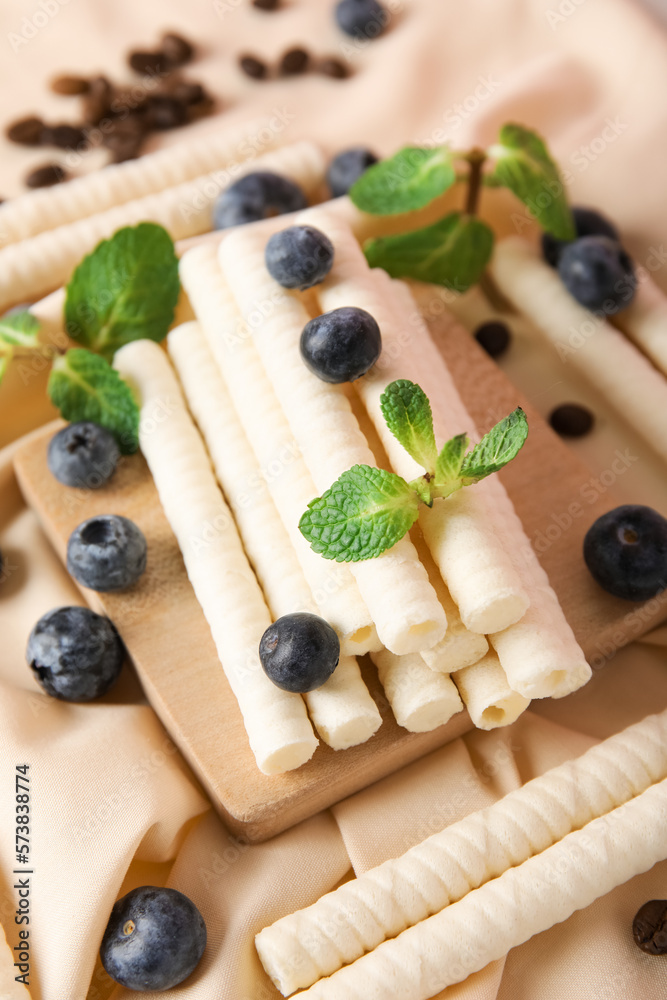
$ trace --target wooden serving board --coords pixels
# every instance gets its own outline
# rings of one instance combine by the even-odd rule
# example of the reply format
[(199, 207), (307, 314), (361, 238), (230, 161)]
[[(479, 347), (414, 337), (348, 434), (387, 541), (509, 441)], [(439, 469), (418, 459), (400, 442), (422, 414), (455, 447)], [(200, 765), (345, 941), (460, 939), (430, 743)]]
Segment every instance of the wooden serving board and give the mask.
[[(397, 726), (370, 661), (361, 663), (364, 677), (382, 713), (383, 725), (368, 743), (337, 754), (321, 743), (311, 761), (300, 769), (278, 777), (266, 777), (258, 771), (246, 737), (240, 712), (220, 665), (210, 632), (188, 579), (176, 540), (164, 516), (150, 472), (140, 454), (122, 461), (109, 487), (95, 491), (77, 491), (61, 486), (47, 470), (46, 449), (57, 423), (19, 450), (14, 463), (22, 490), (63, 561), (69, 534), (82, 520), (104, 512), (124, 515), (135, 521), (147, 536), (149, 556), (147, 572), (128, 592), (100, 595), (84, 590), (86, 601), (112, 618), (125, 642), (149, 700), (233, 834), (250, 841), (265, 840), (465, 733), (472, 725), (465, 711), (432, 733), (411, 734)], [(518, 404), (525, 406), (531, 427), (528, 443), (519, 457), (502, 475), (531, 540), (545, 538), (549, 544), (540, 556), (569, 619), (592, 664), (601, 663), (609, 653), (652, 627), (667, 615), (667, 602), (654, 601), (640, 607), (606, 596), (591, 579), (581, 557), (583, 536), (593, 520), (616, 503), (608, 494), (566, 522), (571, 505), (581, 501), (580, 488), (591, 476), (462, 328), (433, 324), (431, 329), (474, 420), (483, 432)], [(565, 527), (550, 531), (554, 513)]]

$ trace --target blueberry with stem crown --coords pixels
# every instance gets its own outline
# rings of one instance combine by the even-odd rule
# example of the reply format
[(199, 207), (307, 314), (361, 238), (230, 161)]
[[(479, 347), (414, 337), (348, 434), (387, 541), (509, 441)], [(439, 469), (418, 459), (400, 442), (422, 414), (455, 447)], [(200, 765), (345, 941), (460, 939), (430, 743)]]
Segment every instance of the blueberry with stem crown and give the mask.
[(334, 246), (325, 234), (313, 227), (305, 225), (288, 227), (270, 237), (265, 250), (265, 260), (268, 271), (280, 285), (286, 288), (304, 290), (322, 282), (331, 269), (334, 257)]
[(332, 197), (336, 198), (346, 194), (368, 168), (378, 162), (378, 158), (368, 149), (361, 147), (354, 147), (340, 153), (331, 161), (327, 170), (326, 178)]
[(258, 171), (245, 175), (220, 194), (213, 209), (213, 228), (219, 230), (305, 209), (307, 205), (307, 200), (301, 188), (294, 182), (278, 174), (267, 171)]
[(301, 336), (300, 346), (302, 358), (310, 370), (325, 382), (335, 383), (352, 381), (364, 375), (378, 361), (382, 346), (379, 326), (373, 317), (365, 310), (355, 307), (342, 307), (315, 318), (305, 326)]
[[(618, 242), (620, 239), (618, 230), (607, 218), (594, 209), (583, 207), (572, 207), (572, 214), (577, 238), (596, 235), (606, 236)], [(545, 261), (553, 267), (557, 267), (562, 251), (571, 241), (558, 239), (548, 232), (543, 232), (542, 237), (542, 250)]]
[(569, 293), (582, 305), (589, 310), (611, 316), (629, 305), (635, 294), (637, 282), (633, 262), (620, 244), (606, 236), (588, 236), (576, 240), (565, 247), (559, 258), (558, 273)]
[(88, 421), (83, 421), (68, 425), (56, 433), (49, 443), (47, 461), (49, 469), (56, 479), (64, 485), (71, 487), (94, 489), (104, 486), (114, 474), (120, 455), (118, 445), (109, 431), (98, 425)]
[(604, 590), (617, 597), (632, 601), (644, 601), (655, 597), (667, 588), (667, 520), (650, 507), (639, 505), (622, 505), (604, 514), (596, 520), (585, 536), (583, 552), (586, 565), (596, 581)]
[(274, 684), (284, 690), (296, 693), (306, 693), (322, 686), (332, 675), (339, 661), (340, 645), (337, 634), (328, 622), (316, 615), (304, 612), (284, 615), (267, 628), (262, 637), (259, 648), (260, 661), (265, 672)]
[(101, 592), (113, 591), (126, 588), (135, 583), (145, 570), (147, 546), (145, 537), (139, 528), (129, 519), (115, 515), (99, 515), (81, 523), (70, 535), (67, 550), (67, 567), (72, 576), (85, 587)]

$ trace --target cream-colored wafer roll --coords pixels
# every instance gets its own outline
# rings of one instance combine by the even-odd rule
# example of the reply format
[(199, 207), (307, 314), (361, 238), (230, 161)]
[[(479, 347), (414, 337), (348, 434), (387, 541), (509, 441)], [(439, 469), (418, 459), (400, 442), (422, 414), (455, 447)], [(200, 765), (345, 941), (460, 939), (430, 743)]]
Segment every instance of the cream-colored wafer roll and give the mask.
[(667, 376), (667, 297), (646, 272), (637, 289), (635, 296), (630, 305), (613, 317), (613, 321), (643, 352), (663, 374)]
[(464, 704), (475, 726), (480, 729), (489, 730), (510, 725), (529, 707), (530, 700), (511, 689), (506, 675), (495, 652), (490, 650), (482, 659), (472, 665), (454, 672), (452, 676)]
[(378, 670), (378, 674), (386, 696), (398, 724), (411, 732), (428, 732), (448, 722), (463, 706), (458, 690), (448, 675), (435, 672), (427, 665), (419, 653), (415, 653), (398, 656), (385, 649), (370, 655)]
[(502, 291), (556, 349), (563, 363), (577, 369), (602, 393), (612, 406), (647, 442), (662, 458), (667, 458), (667, 383), (662, 375), (623, 334), (577, 303), (566, 289), (555, 270), (540, 260), (535, 250), (525, 241), (516, 236), (498, 242), (491, 264), (492, 273)]
[[(253, 327), (253, 340), (291, 429), (320, 493), (328, 489), (341, 474), (356, 464), (375, 465), (374, 457), (356, 421), (342, 387), (324, 382), (308, 370), (301, 357), (299, 345), (301, 333), (310, 317), (300, 301), (280, 287), (267, 270), (263, 259), (268, 234), (256, 227), (241, 227), (229, 235), (220, 245), (220, 262), (241, 312), (246, 318), (257, 312), (257, 302), (270, 302), (272, 307), (262, 311)], [(389, 550), (376, 558), (349, 564), (384, 646), (397, 654), (415, 652), (433, 645), (443, 637), (446, 629), (445, 613), (409, 538), (405, 537)]]
[(347, 567), (327, 562), (314, 553), (298, 529), (299, 518), (317, 491), (254, 347), (251, 328), (244, 323), (223, 277), (217, 259), (217, 247), (206, 245), (189, 250), (180, 261), (181, 280), (203, 329), (259, 465), (262, 475), (294, 548), (300, 565), (322, 616), (331, 623), (340, 637), (342, 650), (348, 654), (361, 654), (380, 646), (370, 614)]
[(0, 245), (5, 245), (101, 212), (113, 207), (180, 184), (213, 171), (225, 169), (231, 182), (238, 175), (240, 165), (277, 145), (280, 134), (278, 127), (271, 128), (269, 121), (258, 120), (236, 130), (219, 135), (210, 135), (146, 154), (137, 159), (106, 167), (51, 188), (34, 190), (13, 198), (0, 206)]
[(188, 575), (210, 627), (223, 668), (239, 705), (258, 768), (265, 774), (278, 774), (299, 767), (311, 758), (317, 745), (302, 697), (278, 689), (265, 674), (259, 661), (258, 648), (262, 634), (272, 621), (258, 583), (244, 553), (233, 519), (215, 480), (204, 445), (188, 413), (176, 378), (162, 349), (152, 341), (136, 341), (115, 354), (114, 367), (131, 383), (141, 401), (140, 446), (152, 472), (164, 511), (181, 548)]
[(45, 232), (0, 250), (0, 310), (18, 301), (34, 300), (68, 281), (74, 269), (85, 255), (94, 249), (99, 241), (109, 237), (119, 228), (149, 220), (164, 226), (174, 240), (203, 233), (212, 228), (212, 206), (217, 195), (235, 179), (254, 170), (274, 170), (301, 184), (306, 192), (312, 194), (321, 182), (325, 166), (322, 154), (314, 144), (303, 141), (242, 164), (233, 178), (223, 169), (123, 204)]
[(284, 995), (312, 984), (377, 947), (385, 939), (392, 938), (517, 865), (595, 819), (606, 814), (667, 777), (667, 712), (649, 717), (589, 749), (582, 755), (544, 773), (485, 809), (472, 814), (435, 834), (397, 858), (387, 861), (294, 914), (282, 918), (256, 936), (257, 949), (266, 970)]
[[(188, 404), (207, 446), (219, 481), (234, 515), (245, 549), (257, 575), (274, 618), (298, 611), (318, 611), (282, 522), (261, 476), (257, 462), (199, 324), (190, 321), (168, 334), (168, 350), (181, 381)], [(320, 688), (304, 695), (310, 716), (320, 736), (336, 751), (367, 741), (381, 725), (381, 716), (363, 681), (357, 661), (353, 657), (343, 656), (331, 678)]]
[(569, 835), (559, 843), (476, 890), (458, 902), (406, 931), (302, 994), (304, 1000), (427, 1000), (454, 983), (460, 982), (540, 932), (549, 929), (633, 877), (647, 871), (667, 856), (665, 829), (667, 822), (667, 780), (651, 787), (629, 803)]
[[(474, 428), (442, 359), (419, 322), (407, 326), (404, 305), (397, 316), (397, 295), (385, 272), (371, 271), (355, 238), (345, 223), (323, 210), (316, 209), (300, 217), (330, 235), (335, 248), (334, 267), (318, 290), (320, 304), (325, 312), (346, 305), (364, 308), (379, 322), (383, 340), (383, 353), (375, 369), (355, 384), (395, 469), (408, 481), (424, 472), (389, 432), (380, 409), (380, 397), (388, 384), (398, 378), (407, 378), (419, 383), (431, 397), (436, 435), (440, 443), (463, 431), (472, 432)], [(467, 489), (423, 512), (420, 521), (428, 546), (446, 582), (466, 627), (481, 634), (507, 627), (520, 619), (528, 607), (528, 596), (494, 527), (494, 519), (475, 488)], [(438, 389), (430, 392), (425, 378), (428, 371), (430, 384)]]

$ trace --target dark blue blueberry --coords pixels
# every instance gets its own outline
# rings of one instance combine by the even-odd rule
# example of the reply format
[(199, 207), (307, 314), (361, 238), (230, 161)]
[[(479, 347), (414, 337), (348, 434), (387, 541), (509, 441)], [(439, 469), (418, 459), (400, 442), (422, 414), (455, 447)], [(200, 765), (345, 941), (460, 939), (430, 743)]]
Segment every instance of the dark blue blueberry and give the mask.
[(300, 348), (303, 359), (310, 370), (325, 382), (340, 383), (352, 381), (364, 375), (378, 360), (382, 347), (380, 329), (374, 318), (365, 310), (354, 307), (342, 307), (312, 319), (305, 327), (301, 335)]
[(379, 0), (339, 0), (335, 11), (336, 21), (341, 30), (352, 37), (370, 40), (379, 36), (384, 30), (388, 21), (388, 14)]
[(325, 234), (311, 226), (292, 226), (272, 235), (267, 244), (265, 254), (266, 266), (271, 275), (285, 288), (304, 290), (322, 282), (333, 265), (334, 246)]
[(339, 661), (340, 645), (336, 632), (325, 620), (314, 614), (300, 612), (283, 616), (267, 628), (262, 637), (259, 648), (260, 659), (265, 672), (272, 682), (284, 690), (296, 693), (306, 693), (322, 686), (333, 673)]
[(301, 188), (291, 180), (272, 172), (262, 171), (248, 174), (237, 181), (219, 195), (213, 210), (213, 229), (220, 230), (261, 220), (274, 216), (302, 210), (307, 207), (307, 200)]
[[(574, 207), (572, 212), (577, 238), (596, 235), (604, 235), (619, 242), (620, 237), (617, 228), (605, 217), (593, 209), (582, 207)], [(546, 232), (542, 234), (542, 250), (545, 261), (553, 267), (557, 267), (562, 250), (572, 241), (560, 240)]]
[(40, 618), (31, 632), (27, 647), (26, 658), (37, 680), (49, 695), (66, 701), (79, 702), (91, 701), (104, 695), (117, 680), (124, 658), (124, 647), (113, 625), (109, 620), (84, 607), (73, 606), (54, 609)]
[(74, 578), (85, 587), (102, 592), (124, 589), (136, 582), (146, 568), (146, 539), (140, 529), (129, 519), (115, 515), (100, 515), (83, 522), (73, 531), (68, 541), (67, 556), (67, 568)]
[(95, 489), (105, 485), (114, 474), (120, 454), (118, 446), (113, 436), (104, 428), (91, 422), (78, 422), (67, 426), (58, 432), (49, 443), (47, 459), (49, 469), (58, 481), (67, 486), (80, 488)]
[(378, 158), (369, 150), (362, 147), (356, 147), (344, 151), (339, 154), (330, 162), (327, 172), (326, 178), (332, 197), (336, 198), (345, 195), (368, 168), (378, 162)]
[(560, 256), (558, 267), (558, 273), (568, 291), (581, 305), (594, 312), (606, 315), (612, 315), (629, 305), (635, 294), (637, 281), (632, 260), (619, 243), (606, 236), (589, 236), (576, 240), (565, 247)]
[(591, 527), (585, 536), (583, 553), (586, 564), (597, 583), (606, 591), (617, 597), (633, 601), (644, 601), (655, 597), (667, 588), (667, 520), (650, 507), (638, 505), (623, 505), (601, 516)]
[(100, 957), (106, 972), (118, 983), (132, 990), (143, 992), (167, 990), (179, 984), (189, 976), (198, 964), (205, 950), (207, 937), (206, 926), (199, 910), (188, 897), (174, 889), (144, 886), (133, 890), (115, 903), (101, 943)]

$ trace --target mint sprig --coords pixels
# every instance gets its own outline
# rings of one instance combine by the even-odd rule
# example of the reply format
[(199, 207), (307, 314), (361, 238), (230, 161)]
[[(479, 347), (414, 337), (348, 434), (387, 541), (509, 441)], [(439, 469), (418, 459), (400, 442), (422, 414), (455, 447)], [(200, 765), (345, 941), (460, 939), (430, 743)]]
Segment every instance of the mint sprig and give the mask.
[(39, 344), (38, 335), (40, 327), (39, 321), (26, 309), (0, 316), (0, 342), (14, 347), (29, 348), (36, 348)]
[(519, 453), (529, 432), (525, 412), (519, 407), (496, 425), (467, 454), (468, 438), (464, 432), (447, 441), (437, 454), (430, 403), (422, 388), (408, 380), (397, 380), (386, 387), (381, 398), (381, 408), (389, 429), (410, 455), (425, 468), (424, 475), (409, 483), (396, 474), (368, 466), (356, 465), (346, 472), (320, 497), (313, 500), (299, 522), (300, 531), (318, 554), (340, 562), (358, 561), (376, 557), (394, 545), (408, 532), (417, 519), (420, 502), (429, 506), (464, 487), (472, 485), (503, 468)]
[(353, 186), (350, 194), (356, 206), (367, 213), (379, 215), (393, 215), (417, 210), (427, 205), (455, 183), (456, 173), (451, 153), (447, 147), (427, 148), (405, 147), (392, 157), (381, 161), (369, 168)]

